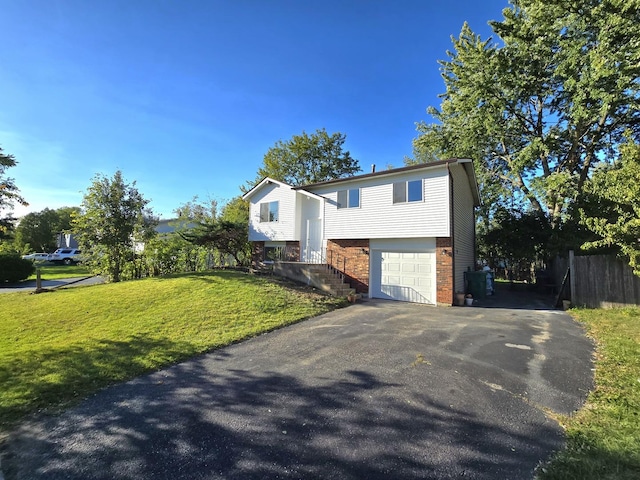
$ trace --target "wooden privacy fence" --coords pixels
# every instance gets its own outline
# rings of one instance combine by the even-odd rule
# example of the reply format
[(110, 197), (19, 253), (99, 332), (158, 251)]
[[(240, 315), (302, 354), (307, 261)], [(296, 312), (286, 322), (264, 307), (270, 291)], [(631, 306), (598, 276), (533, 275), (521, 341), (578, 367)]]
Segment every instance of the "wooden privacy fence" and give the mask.
[(574, 256), (572, 250), (569, 255), (570, 283), (570, 295), (572, 306), (584, 306), (592, 308), (607, 308), (640, 305), (640, 277), (634, 275), (630, 266), (614, 256), (606, 255)]

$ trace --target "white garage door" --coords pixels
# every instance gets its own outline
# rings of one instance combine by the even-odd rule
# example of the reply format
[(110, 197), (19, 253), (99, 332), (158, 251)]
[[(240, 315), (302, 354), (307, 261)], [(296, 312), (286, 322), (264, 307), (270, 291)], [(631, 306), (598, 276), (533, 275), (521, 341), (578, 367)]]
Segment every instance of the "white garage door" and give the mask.
[(371, 258), (372, 264), (371, 297), (421, 303), (435, 304), (435, 265), (433, 260), (434, 252), (372, 250)]

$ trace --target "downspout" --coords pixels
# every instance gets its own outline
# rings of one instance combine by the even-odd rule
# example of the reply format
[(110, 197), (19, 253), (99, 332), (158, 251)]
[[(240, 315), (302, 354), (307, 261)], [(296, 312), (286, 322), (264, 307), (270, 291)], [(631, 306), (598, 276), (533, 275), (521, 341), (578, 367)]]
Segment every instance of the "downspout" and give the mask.
[[(450, 168), (450, 164), (446, 163), (447, 168), (450, 185), (449, 184), (450, 194), (450, 228), (451, 250), (451, 256), (452, 260), (451, 265), (451, 275), (453, 282), (452, 288), (454, 296), (457, 290), (456, 279), (456, 267), (455, 269), (456, 261), (455, 248), (454, 225), (455, 220), (454, 211), (454, 184), (453, 179)], [(451, 300), (452, 305), (454, 302), (454, 297)]]

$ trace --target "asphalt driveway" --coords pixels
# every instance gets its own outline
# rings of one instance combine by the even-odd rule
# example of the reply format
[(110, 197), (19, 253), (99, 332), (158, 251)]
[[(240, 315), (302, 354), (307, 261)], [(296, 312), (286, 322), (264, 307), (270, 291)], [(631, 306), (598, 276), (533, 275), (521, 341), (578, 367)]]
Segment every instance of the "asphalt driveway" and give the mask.
[[(93, 276), (67, 278), (63, 279), (47, 280), (42, 280), (41, 285), (43, 288), (52, 289), (67, 287), (73, 287), (94, 285), (98, 284), (105, 283), (105, 278), (97, 275), (91, 275)], [(37, 285), (35, 280), (28, 280), (16, 284), (4, 285), (0, 285), (0, 293), (11, 293), (35, 291)]]
[(23, 427), (8, 440), (2, 466), (8, 479), (265, 479), (270, 478), (401, 479), (531, 479), (535, 466), (563, 445), (562, 430), (548, 412), (567, 414), (579, 408), (592, 384), (592, 346), (576, 323), (565, 312), (540, 309), (440, 308), (386, 301), (370, 301), (337, 311), (247, 341), (103, 391), (57, 417), (43, 417)]

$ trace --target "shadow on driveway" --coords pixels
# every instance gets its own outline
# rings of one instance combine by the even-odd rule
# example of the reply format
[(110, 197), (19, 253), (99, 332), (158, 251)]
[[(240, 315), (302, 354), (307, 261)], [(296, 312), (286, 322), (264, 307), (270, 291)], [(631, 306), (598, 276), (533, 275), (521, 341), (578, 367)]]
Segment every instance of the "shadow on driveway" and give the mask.
[(568, 414), (580, 406), (591, 383), (591, 347), (578, 326), (562, 312), (466, 308), (439, 308), (395, 302), (369, 301), (284, 328), (103, 391), (57, 417), (44, 416), (24, 425), (9, 438), (3, 463), (8, 479), (262, 479), (266, 478), (415, 479), (532, 479), (535, 467), (563, 444), (562, 428), (544, 413), (548, 410)]

